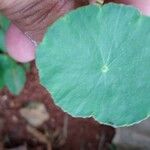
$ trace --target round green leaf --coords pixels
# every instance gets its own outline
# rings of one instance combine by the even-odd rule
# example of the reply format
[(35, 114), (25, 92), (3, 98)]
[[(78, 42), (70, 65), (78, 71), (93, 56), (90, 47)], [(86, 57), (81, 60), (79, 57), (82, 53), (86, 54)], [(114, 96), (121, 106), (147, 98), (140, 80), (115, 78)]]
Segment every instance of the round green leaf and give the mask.
[(41, 84), (48, 89), (57, 105), (70, 114), (75, 117), (93, 117), (99, 122), (117, 127), (118, 126), (127, 126), (140, 121), (146, 118), (150, 115), (150, 18), (142, 15), (135, 8), (128, 6), (110, 3), (102, 6), (94, 5), (86, 6), (71, 12), (65, 16), (61, 18), (49, 28), (43, 41), (39, 46), (37, 50), (37, 56), (36, 61), (39, 72)]

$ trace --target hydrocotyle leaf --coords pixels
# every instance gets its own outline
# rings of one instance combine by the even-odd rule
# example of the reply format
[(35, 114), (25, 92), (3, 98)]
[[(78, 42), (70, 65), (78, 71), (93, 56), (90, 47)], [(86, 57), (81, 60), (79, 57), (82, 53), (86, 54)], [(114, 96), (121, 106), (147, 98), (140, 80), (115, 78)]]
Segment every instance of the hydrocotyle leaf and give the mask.
[(65, 111), (75, 117), (94, 117), (98, 122), (117, 127), (120, 126), (127, 126), (141, 121), (150, 115), (150, 18), (142, 15), (138, 10), (132, 7), (128, 6), (110, 3), (102, 6), (94, 5), (83, 7), (71, 12), (60, 19), (49, 28), (43, 41), (38, 47), (36, 55), (36, 62), (39, 72), (41, 84), (51, 93), (55, 103)]

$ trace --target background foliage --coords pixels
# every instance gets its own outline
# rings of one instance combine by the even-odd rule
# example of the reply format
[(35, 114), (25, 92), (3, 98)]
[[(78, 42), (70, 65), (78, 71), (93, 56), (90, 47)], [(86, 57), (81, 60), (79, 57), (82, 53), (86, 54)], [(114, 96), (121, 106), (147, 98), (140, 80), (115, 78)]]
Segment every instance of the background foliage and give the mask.
[(26, 81), (26, 71), (29, 66), (29, 64), (23, 64), (23, 65), (18, 63), (8, 56), (6, 52), (5, 39), (5, 37), (7, 29), (8, 28), (10, 23), (8, 19), (2, 15), (0, 13), (0, 90), (1, 90), (5, 87), (7, 87), (11, 93), (15, 95), (19, 95), (19, 94), (22, 90)]

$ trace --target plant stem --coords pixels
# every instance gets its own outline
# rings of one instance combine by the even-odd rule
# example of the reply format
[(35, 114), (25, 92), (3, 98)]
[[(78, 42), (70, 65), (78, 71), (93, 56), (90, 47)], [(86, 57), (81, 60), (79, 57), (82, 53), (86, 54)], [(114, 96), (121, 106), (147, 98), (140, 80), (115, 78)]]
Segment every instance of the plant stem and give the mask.
[(105, 3), (104, 2), (104, 0), (96, 0), (96, 3), (101, 4)]

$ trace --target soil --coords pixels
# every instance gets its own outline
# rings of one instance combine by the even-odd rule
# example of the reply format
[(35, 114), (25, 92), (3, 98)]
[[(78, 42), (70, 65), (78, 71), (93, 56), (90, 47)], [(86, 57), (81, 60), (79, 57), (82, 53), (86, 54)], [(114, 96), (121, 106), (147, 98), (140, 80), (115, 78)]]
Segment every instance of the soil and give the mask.
[[(30, 70), (27, 74), (28, 79), (24, 89), (19, 96), (14, 96), (9, 93), (7, 89), (0, 91), (0, 150), (14, 148), (21, 146), (20, 150), (26, 149), (33, 150), (49, 150), (53, 149), (62, 150), (109, 150), (111, 146), (111, 141), (115, 133), (114, 129), (108, 126), (101, 125), (92, 119), (93, 118), (88, 119), (74, 118), (64, 113), (61, 109), (54, 105), (53, 101), (51, 98), (49, 93), (39, 84), (37, 71), (33, 62), (31, 66)], [(44, 104), (47, 110), (49, 115), (49, 119), (39, 127), (34, 127), (29, 124), (20, 114), (20, 109), (28, 103), (33, 101), (40, 102)]]

